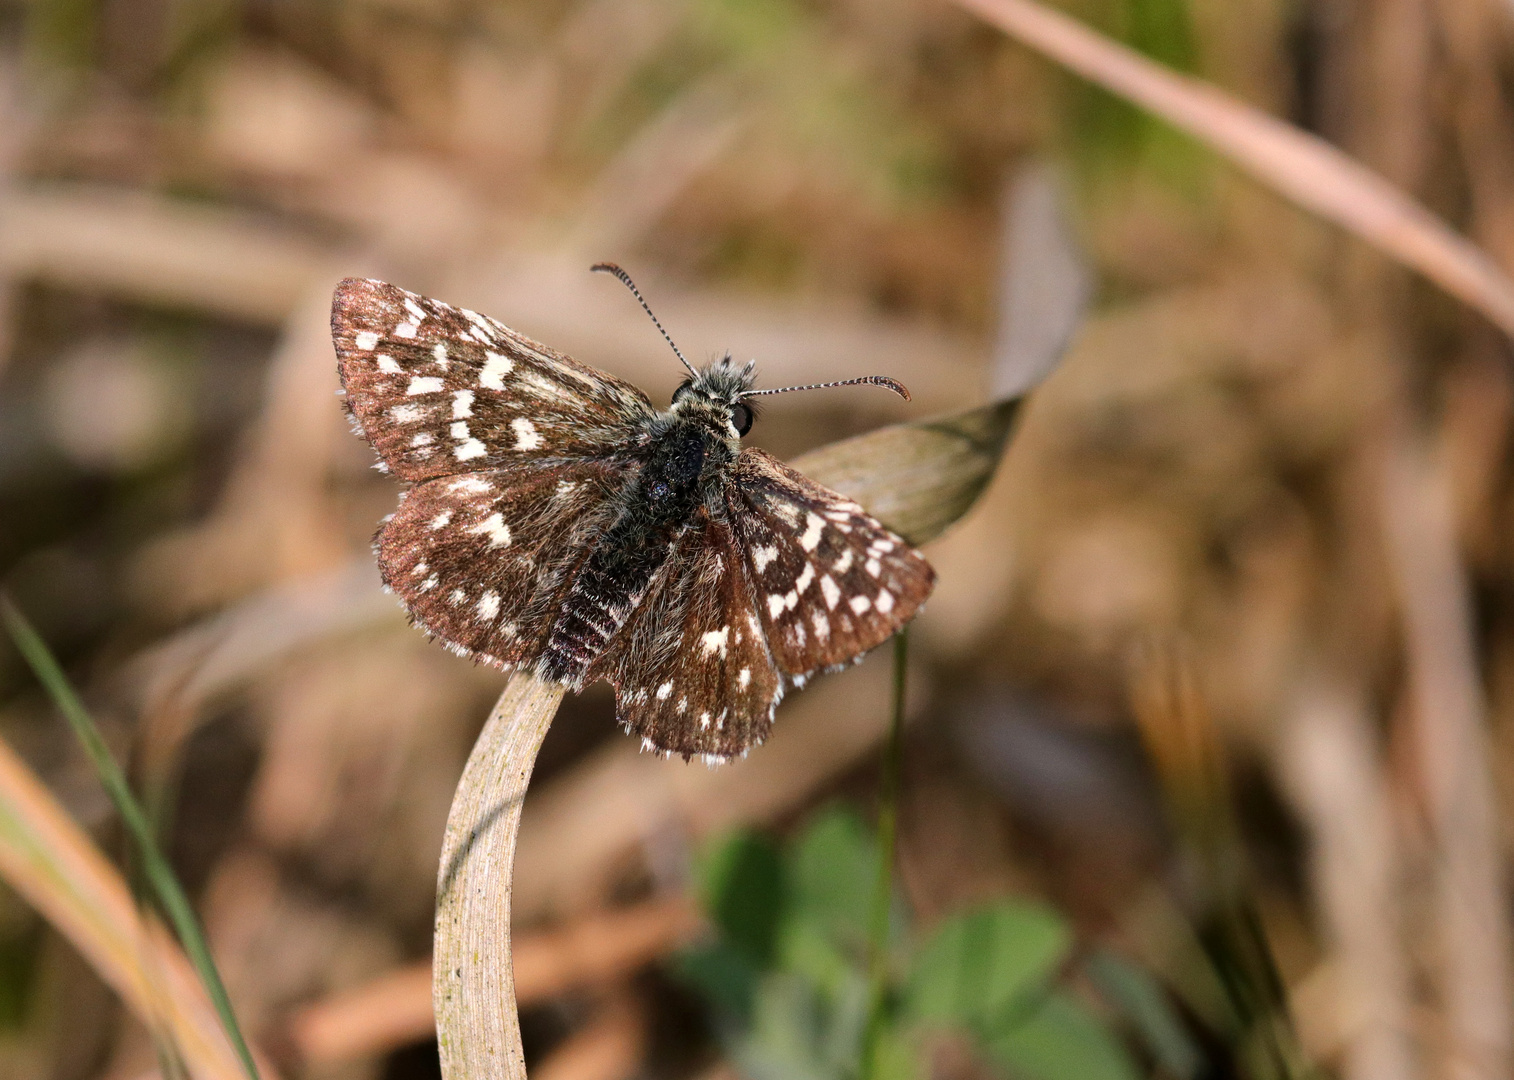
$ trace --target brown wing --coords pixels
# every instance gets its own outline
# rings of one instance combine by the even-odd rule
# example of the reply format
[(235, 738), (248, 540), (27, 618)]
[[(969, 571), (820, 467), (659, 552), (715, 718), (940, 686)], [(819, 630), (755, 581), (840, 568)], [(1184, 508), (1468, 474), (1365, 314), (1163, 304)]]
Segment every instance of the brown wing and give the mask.
[(399, 597), (415, 622), (462, 654), (503, 667), (530, 666), (541, 651), (564, 594), (596, 537), (614, 521), (618, 495), (630, 475), (628, 465), (591, 461), (530, 465), (510, 470), (437, 478), (420, 484), (404, 495), (399, 508), (382, 526), (374, 543), (383, 580)]
[(346, 278), (337, 288), (333, 299), (332, 332), (348, 409), (389, 470), (405, 480), (420, 481), (440, 476), (507, 468), (527, 463), (602, 454), (635, 444), (655, 411), (641, 390), (536, 343), (488, 317), (420, 296), (379, 281)]
[(640, 735), (649, 749), (714, 761), (740, 755), (767, 737), (783, 687), (765, 642), (761, 624), (742, 567), (736, 537), (729, 522), (712, 519), (701, 509), (699, 521), (685, 533), (627, 625), (589, 672), (590, 679), (606, 678), (616, 686), (618, 719), (630, 731)]
[(911, 618), (933, 589), (935, 573), (923, 556), (852, 501), (808, 479), (760, 449), (742, 451), (727, 490), (728, 505), (769, 647), (779, 669), (797, 684), (815, 670), (849, 664), (890, 637)]

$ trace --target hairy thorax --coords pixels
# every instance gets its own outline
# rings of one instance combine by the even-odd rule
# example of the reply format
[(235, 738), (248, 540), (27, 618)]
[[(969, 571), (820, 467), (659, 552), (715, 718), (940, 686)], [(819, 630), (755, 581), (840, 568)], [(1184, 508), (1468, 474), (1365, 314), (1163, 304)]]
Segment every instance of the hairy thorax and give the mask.
[(639, 474), (626, 491), (618, 518), (596, 543), (560, 609), (541, 659), (542, 676), (574, 686), (580, 685), (589, 666), (599, 657), (614, 634), (623, 626), (681, 536), (722, 487), (739, 451), (739, 438), (730, 430), (723, 414), (703, 407), (703, 402), (682, 402), (653, 421)]

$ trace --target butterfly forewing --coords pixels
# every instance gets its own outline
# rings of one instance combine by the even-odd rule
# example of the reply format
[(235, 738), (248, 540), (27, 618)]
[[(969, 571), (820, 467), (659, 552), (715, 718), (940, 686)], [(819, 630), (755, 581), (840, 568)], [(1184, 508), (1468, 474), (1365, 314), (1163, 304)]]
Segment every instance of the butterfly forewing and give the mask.
[(727, 495), (757, 607), (777, 666), (790, 678), (852, 662), (890, 637), (913, 616), (933, 588), (934, 572), (923, 557), (854, 502), (809, 480), (761, 450), (749, 449), (741, 453)]
[(659, 750), (721, 760), (742, 753), (766, 738), (783, 685), (770, 657), (731, 525), (701, 512), (700, 519), (685, 534), (618, 641), (590, 674), (611, 680), (617, 687), (617, 711), (622, 724)]
[(565, 592), (593, 542), (615, 518), (618, 494), (628, 479), (628, 467), (618, 462), (593, 459), (434, 479), (412, 488), (379, 532), (375, 545), (382, 577), (421, 626), (463, 653), (506, 667), (527, 665), (535, 661)]
[(404, 480), (421, 481), (440, 476), (513, 467), (525, 463), (625, 451), (645, 437), (646, 423), (656, 414), (646, 396), (632, 385), (578, 363), (486, 317), (374, 280), (346, 279), (336, 288), (331, 326), (349, 410), (387, 467)]

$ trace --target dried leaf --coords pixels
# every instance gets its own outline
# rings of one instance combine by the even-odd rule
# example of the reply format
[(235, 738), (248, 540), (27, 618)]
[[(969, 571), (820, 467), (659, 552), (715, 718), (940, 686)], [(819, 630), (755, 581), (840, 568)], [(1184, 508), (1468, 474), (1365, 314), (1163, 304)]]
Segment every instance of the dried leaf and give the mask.
[(793, 465), (807, 476), (857, 500), (880, 520), (916, 546), (938, 537), (970, 509), (993, 476), (1022, 401), (1016, 398), (948, 416), (894, 425), (824, 446), (797, 459)]

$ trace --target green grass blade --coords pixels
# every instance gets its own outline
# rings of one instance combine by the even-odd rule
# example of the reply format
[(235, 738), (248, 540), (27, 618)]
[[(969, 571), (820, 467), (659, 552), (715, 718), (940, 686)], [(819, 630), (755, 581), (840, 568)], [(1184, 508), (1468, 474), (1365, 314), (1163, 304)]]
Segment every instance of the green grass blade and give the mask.
[(148, 817), (131, 792), (127, 780), (100, 733), (45, 643), (7, 596), (0, 594), (0, 613), (13, 640), (43, 686), (68, 721), (131, 834), (147, 878), (216, 1009), (224, 1029), (242, 1061), (250, 1080), (258, 1080), (257, 1066), (235, 1018), (228, 995), (217, 970), (194, 911), (155, 840)]
[(877, 1072), (880, 1045), (885, 1026), (888, 983), (888, 952), (902, 756), (903, 725), (905, 701), (908, 630), (907, 625), (895, 635), (892, 716), (884, 755), (877, 828), (878, 872), (869, 928), (869, 978), (868, 1015), (863, 1040), (860, 1074), (863, 1080), (872, 1080)]

